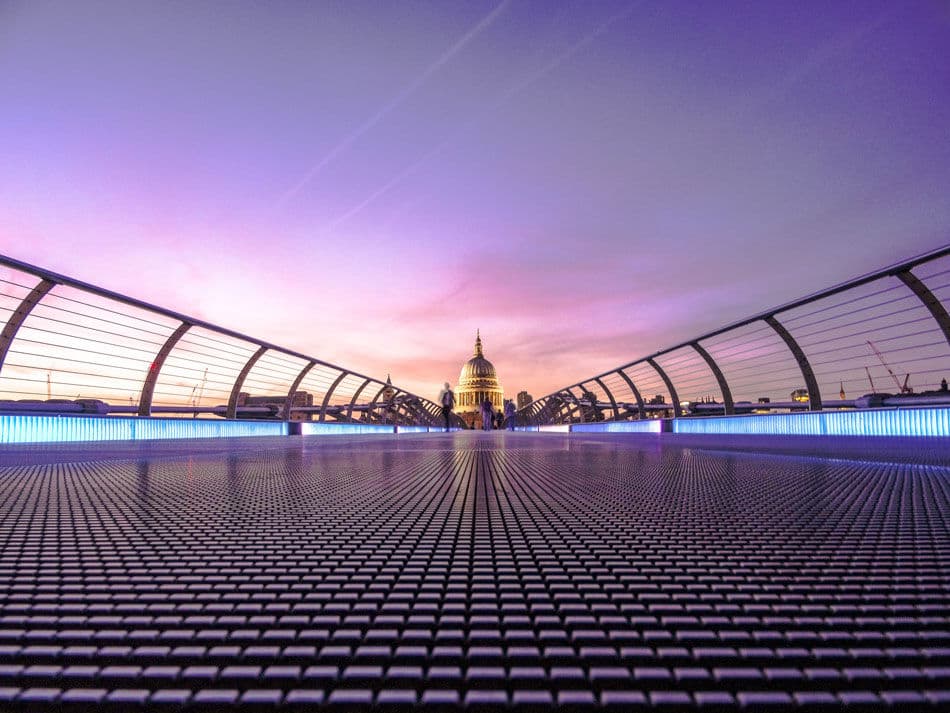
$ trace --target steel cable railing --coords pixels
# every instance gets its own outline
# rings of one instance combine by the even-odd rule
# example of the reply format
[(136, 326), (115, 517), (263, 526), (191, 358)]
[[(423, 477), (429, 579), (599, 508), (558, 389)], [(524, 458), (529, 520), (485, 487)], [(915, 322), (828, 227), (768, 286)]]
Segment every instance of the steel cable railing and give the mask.
[(440, 410), (433, 402), (384, 381), (294, 351), (0, 255), (0, 412), (93, 413), (142, 418), (153, 414), (207, 419), (244, 418), (339, 422), (385, 423), (395, 425), (438, 425), (441, 421)]
[(918, 397), (921, 403), (950, 402), (945, 379), (950, 378), (950, 245), (808, 296), (595, 375), (535, 400), (519, 412), (520, 422), (538, 424), (777, 411), (841, 409), (888, 403), (888, 399), (911, 403)]

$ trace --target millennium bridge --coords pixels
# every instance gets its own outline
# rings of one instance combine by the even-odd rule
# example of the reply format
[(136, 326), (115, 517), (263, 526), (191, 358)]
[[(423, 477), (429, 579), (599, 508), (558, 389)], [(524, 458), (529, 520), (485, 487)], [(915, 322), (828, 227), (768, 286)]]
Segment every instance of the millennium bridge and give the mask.
[(0, 261), (0, 710), (414, 710), (531, 711), (946, 710), (950, 701), (950, 400), (950, 246), (843, 284), (565, 386), (522, 409), (515, 432), (442, 431), (439, 406), (390, 382), (13, 260)]

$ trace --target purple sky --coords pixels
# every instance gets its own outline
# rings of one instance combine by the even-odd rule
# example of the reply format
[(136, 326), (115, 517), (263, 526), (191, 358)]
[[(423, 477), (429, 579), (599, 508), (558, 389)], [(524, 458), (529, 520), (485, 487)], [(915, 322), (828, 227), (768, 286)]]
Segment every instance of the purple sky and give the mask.
[(526, 387), (536, 396), (781, 302), (950, 242), (950, 5), (939, 0), (835, 2), (498, 2), (57, 2), (0, 0), (0, 252), (369, 373), (432, 397), (470, 355), (476, 328), (509, 396)]

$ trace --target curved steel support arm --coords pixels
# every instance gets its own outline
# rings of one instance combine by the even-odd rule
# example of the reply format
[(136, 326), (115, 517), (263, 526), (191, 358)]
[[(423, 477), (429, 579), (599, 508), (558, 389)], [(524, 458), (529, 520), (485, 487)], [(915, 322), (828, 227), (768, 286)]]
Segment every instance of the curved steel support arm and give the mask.
[(334, 391), (339, 384), (339, 383), (350, 373), (344, 370), (338, 376), (332, 383), (325, 394), (321, 407), (319, 419), (319, 422), (325, 422), (326, 410), (328, 405)]
[(536, 401), (526, 406), (523, 410), (523, 412), (526, 418), (532, 420), (537, 420), (539, 414), (542, 408), (542, 405), (540, 401)]
[(427, 425), (434, 426), (439, 425), (441, 416), (441, 407), (437, 406), (434, 402), (430, 402), (427, 400), (422, 402), (422, 409), (427, 419)]
[(417, 401), (414, 408), (421, 418), (420, 425), (431, 425), (435, 420), (434, 415), (430, 410), (428, 402), (420, 398)]
[(142, 388), (137, 415), (144, 418), (150, 416), (155, 387), (162, 368), (169, 354), (184, 334), (189, 330), (192, 325), (183, 322), (166, 340), (151, 364)]
[(575, 401), (568, 411), (566, 415), (569, 423), (574, 424), (574, 414), (577, 413), (577, 418), (579, 423), (585, 423), (583, 411), (583, 407), (580, 403)]
[(550, 399), (547, 397), (543, 397), (543, 398), (528, 406), (530, 418), (540, 419), (541, 415), (546, 412), (547, 406)]
[(393, 415), (394, 425), (400, 425), (398, 419), (399, 416), (407, 417), (411, 414), (411, 410), (409, 406), (400, 396), (406, 392), (396, 389), (391, 400), (385, 401), (388, 412)]
[(414, 399), (414, 397), (405, 394), (410, 397), (406, 400), (401, 401), (400, 406), (409, 419), (408, 425), (428, 425), (429, 417), (422, 404)]
[(393, 425), (401, 426), (404, 425), (414, 425), (413, 420), (413, 412), (407, 404), (395, 404), (392, 410), (393, 418)]
[(599, 377), (592, 380), (597, 383), (607, 396), (611, 404), (612, 409), (614, 413), (614, 420), (619, 420), (619, 410), (617, 406), (616, 401), (610, 390), (606, 386), (602, 380)]
[(576, 400), (572, 398), (565, 398), (562, 392), (560, 400), (555, 405), (556, 410), (555, 417), (557, 423), (564, 423), (566, 418), (568, 423), (573, 423), (573, 411), (576, 407)]
[(532, 408), (531, 418), (540, 425), (542, 423), (546, 421), (544, 419), (549, 418), (550, 408), (549, 406), (550, 402), (550, 398), (545, 398), (543, 401), (539, 402), (534, 406)]
[(545, 421), (552, 423), (560, 423), (562, 415), (567, 407), (567, 402), (561, 394), (555, 394), (550, 398), (545, 407)]
[(567, 415), (570, 423), (574, 423), (574, 414), (577, 410), (580, 423), (584, 423), (584, 415), (578, 398), (569, 387), (565, 392), (571, 396), (570, 402), (574, 405), (569, 409)]
[(817, 381), (811, 365), (803, 351), (789, 331), (776, 319), (774, 315), (770, 315), (763, 319), (783, 340), (792, 353), (799, 366), (808, 391), (810, 403), (810, 410), (817, 411), (822, 409), (822, 401)]
[[(419, 417), (418, 405), (413, 403), (411, 395), (406, 392), (397, 389), (393, 397), (391, 412), (394, 417), (395, 425), (417, 425)], [(403, 417), (404, 421), (400, 423), (398, 419), (399, 415)]]
[(523, 412), (526, 421), (525, 426), (538, 420), (538, 415), (541, 410), (541, 408), (536, 402), (525, 407)]
[(543, 422), (542, 416), (546, 414), (549, 401), (549, 397), (542, 397), (542, 398), (534, 402), (526, 407), (527, 416), (531, 421), (539, 424)]
[(226, 418), (231, 419), (236, 418), (238, 396), (245, 380), (247, 376), (255, 364), (268, 349), (266, 346), (261, 346), (249, 359), (238, 376), (233, 386), (229, 400), (226, 413)]
[(925, 284), (910, 271), (906, 270), (895, 274), (906, 286), (912, 290), (928, 310), (937, 323), (949, 345), (950, 343), (950, 316), (944, 306)]
[(293, 398), (303, 380), (311, 370), (318, 362), (312, 360), (306, 364), (298, 374), (288, 391), (283, 408), (283, 416), (284, 420), (290, 420), (291, 416), (291, 411), (293, 404)]
[(674, 417), (678, 417), (682, 416), (682, 412), (678, 395), (672, 382), (666, 373), (653, 358), (648, 358), (646, 361), (660, 376), (667, 388), (672, 401)]
[(57, 283), (43, 278), (20, 303), (16, 310), (11, 314), (0, 335), (0, 372), (2, 370), (5, 359), (18, 331), (33, 309)]
[(386, 411), (386, 423), (390, 425), (407, 425), (409, 410), (406, 404), (397, 398), (401, 392), (397, 390), (393, 396), (393, 400), (387, 400), (384, 402)]
[(371, 406), (375, 406), (377, 404), (380, 397), (383, 393), (386, 388), (386, 384), (382, 384), (380, 388), (369, 403)]
[(539, 420), (543, 423), (555, 423), (560, 413), (564, 407), (563, 399), (554, 393), (546, 402), (543, 408), (539, 413)]
[(368, 409), (366, 413), (366, 416), (372, 417), (376, 408), (378, 409), (379, 399), (387, 387), (386, 384), (382, 384), (381, 388), (378, 391), (373, 398), (368, 404)]
[(367, 386), (372, 383), (372, 379), (366, 379), (354, 393), (348, 406), (346, 413), (346, 418), (347, 422), (352, 421), (352, 412), (357, 400), (365, 388)]
[(423, 403), (417, 401), (409, 404), (408, 405), (417, 420), (414, 425), (427, 426), (431, 425), (432, 417), (425, 408)]
[(554, 423), (558, 424), (563, 423), (565, 414), (568, 409), (569, 403), (562, 398), (552, 404), (549, 412), (550, 414), (547, 420), (550, 423)]
[(583, 382), (578, 385), (581, 394), (578, 403), (582, 400), (588, 400), (585, 398), (589, 395), (594, 398), (589, 403), (586, 414), (582, 405), (579, 412), (582, 423), (586, 421), (585, 417), (589, 415), (591, 422), (596, 421), (599, 412), (598, 403), (598, 395), (586, 387), (587, 382)]
[(573, 412), (576, 407), (576, 397), (568, 390), (560, 392), (560, 401), (557, 409), (556, 418), (558, 423), (563, 423), (566, 418), (568, 423), (573, 423)]
[(646, 412), (643, 399), (641, 394), (633, 382), (625, 372), (621, 369), (616, 372), (625, 382), (633, 394), (637, 402), (640, 420), (646, 419)]
[(697, 342), (692, 342), (690, 345), (704, 360), (714, 375), (718, 383), (722, 395), (725, 415), (733, 415), (735, 412), (733, 396), (723, 373), (716, 362), (708, 352)]
[(554, 405), (550, 400), (538, 411), (537, 417), (539, 424), (551, 423), (555, 422), (555, 416)]

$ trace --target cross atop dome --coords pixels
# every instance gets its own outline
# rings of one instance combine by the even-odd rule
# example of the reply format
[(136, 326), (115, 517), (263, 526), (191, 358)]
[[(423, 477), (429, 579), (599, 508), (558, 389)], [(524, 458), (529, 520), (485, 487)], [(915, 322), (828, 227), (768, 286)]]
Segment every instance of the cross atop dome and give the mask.
[(480, 331), (481, 330), (477, 329), (477, 334), (475, 343), (474, 354), (475, 357), (483, 357), (482, 344), (480, 338)]

